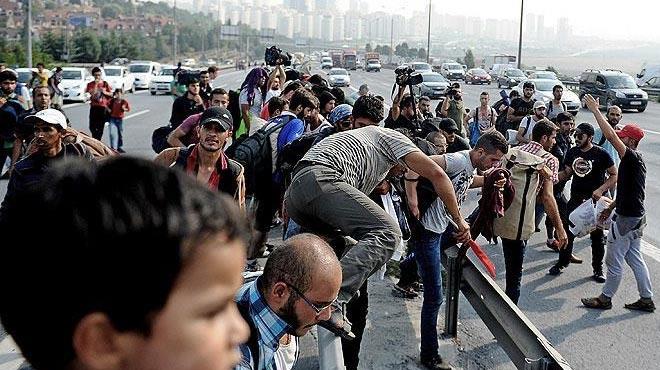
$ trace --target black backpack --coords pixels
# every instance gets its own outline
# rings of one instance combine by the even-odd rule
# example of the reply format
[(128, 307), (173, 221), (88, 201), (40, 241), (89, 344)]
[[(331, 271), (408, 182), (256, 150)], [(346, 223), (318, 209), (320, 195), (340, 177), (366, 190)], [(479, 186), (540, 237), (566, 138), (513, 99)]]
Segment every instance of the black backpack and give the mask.
[(277, 163), (276, 167), (283, 177), (285, 184), (288, 184), (292, 176), (294, 168), (297, 164), (311, 148), (318, 137), (318, 134), (306, 134), (285, 145), (280, 153), (278, 153)]
[(173, 130), (172, 126), (168, 125), (157, 128), (153, 131), (152, 136), (152, 148), (155, 152), (157, 154), (170, 147), (170, 145), (167, 141), (168, 136)]

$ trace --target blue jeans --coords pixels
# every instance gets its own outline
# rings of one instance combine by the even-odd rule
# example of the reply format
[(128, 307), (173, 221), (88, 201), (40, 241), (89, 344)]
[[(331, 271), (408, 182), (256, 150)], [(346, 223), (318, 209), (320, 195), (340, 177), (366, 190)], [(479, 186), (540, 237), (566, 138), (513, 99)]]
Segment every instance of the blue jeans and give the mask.
[(421, 358), (429, 358), (438, 354), (438, 342), (437, 323), (439, 310), (443, 300), (441, 266), (441, 240), (442, 234), (438, 234), (427, 230), (423, 230), (414, 238), (415, 248), (415, 255), (417, 262), (419, 275), (421, 277), (424, 289), (423, 300), (421, 312)]
[(115, 118), (111, 117), (109, 120), (109, 135), (110, 145), (112, 149), (121, 149), (123, 145), (123, 118)]

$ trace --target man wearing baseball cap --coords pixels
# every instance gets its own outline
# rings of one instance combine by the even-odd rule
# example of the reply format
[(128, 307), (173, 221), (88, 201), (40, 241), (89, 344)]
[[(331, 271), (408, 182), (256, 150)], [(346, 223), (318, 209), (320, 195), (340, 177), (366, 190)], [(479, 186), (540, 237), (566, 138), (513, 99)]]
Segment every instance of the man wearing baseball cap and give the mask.
[(34, 125), (34, 135), (33, 144), (37, 150), (25, 158), (17, 162), (12, 173), (2, 205), (3, 209), (16, 199), (17, 193), (27, 190), (40, 182), (48, 168), (56, 161), (82, 157), (89, 160), (93, 159), (92, 154), (80, 143), (64, 144), (63, 139), (67, 125), (67, 120), (63, 113), (55, 109), (49, 108), (37, 112), (24, 118), (24, 123), (28, 125)]
[(516, 134), (516, 139), (520, 146), (521, 145), (528, 143), (532, 140), (532, 135), (533, 129), (537, 122), (545, 118), (546, 108), (545, 104), (541, 101), (536, 101), (533, 106), (532, 114), (528, 115), (521, 120), (518, 130)]
[(223, 106), (213, 106), (204, 111), (199, 120), (199, 124), (196, 128), (199, 139), (199, 143), (191, 145), (186, 148), (179, 147), (169, 148), (163, 151), (155, 158), (155, 162), (166, 166), (179, 168), (214, 190), (226, 193), (234, 197), (234, 198), (242, 208), (245, 203), (245, 189), (243, 167), (239, 163), (228, 158), (223, 151), (224, 146), (233, 126), (233, 119), (231, 113)]
[(584, 98), (586, 105), (594, 115), (603, 134), (616, 150), (621, 159), (618, 169), (617, 192), (615, 201), (599, 215), (599, 221), (605, 221), (614, 210), (608, 238), (608, 246), (605, 259), (607, 270), (606, 280), (600, 295), (592, 298), (583, 298), (582, 302), (586, 307), (600, 309), (610, 309), (612, 305), (612, 299), (618, 288), (623, 276), (624, 260), (633, 271), (640, 297), (638, 301), (623, 306), (628, 309), (653, 312), (655, 308), (649, 272), (641, 251), (641, 240), (646, 223), (644, 203), (645, 198), (646, 168), (642, 155), (637, 149), (639, 142), (644, 138), (644, 131), (635, 124), (628, 124), (620, 130), (614, 130), (599, 110), (599, 101), (588, 94)]
[(437, 120), (438, 127), (440, 131), (445, 136), (447, 144), (446, 153), (453, 153), (458, 152), (463, 150), (467, 150), (471, 149), (468, 141), (464, 138), (460, 136), (460, 130), (457, 125), (455, 121), (451, 118), (435, 118), (431, 121), (436, 122)]

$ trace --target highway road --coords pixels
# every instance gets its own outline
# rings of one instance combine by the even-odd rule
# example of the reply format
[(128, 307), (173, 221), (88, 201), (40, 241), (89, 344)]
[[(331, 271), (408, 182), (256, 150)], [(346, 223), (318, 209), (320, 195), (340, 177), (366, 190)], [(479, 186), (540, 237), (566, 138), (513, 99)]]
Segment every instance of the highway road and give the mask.
[[(628, 269), (611, 311), (592, 311), (581, 307), (579, 298), (599, 294), (601, 285), (591, 281), (591, 254), (588, 240), (576, 241), (576, 254), (586, 261), (581, 265), (573, 265), (558, 277), (547, 276), (547, 271), (555, 262), (557, 255), (545, 247), (542, 235), (537, 233), (529, 244), (526, 256), (520, 308), (575, 369), (618, 369), (622, 368), (657, 369), (660, 362), (660, 322), (657, 315), (626, 311), (622, 304), (638, 299), (632, 272)], [(660, 218), (660, 207), (654, 208), (660, 201), (660, 104), (650, 103), (645, 113), (624, 112), (623, 123), (636, 122), (648, 133), (640, 147), (648, 168), (647, 189), (648, 226), (644, 240), (644, 253), (655, 287), (660, 287), (660, 238), (660, 228), (655, 228)], [(416, 347), (419, 340), (419, 308), (421, 299), (405, 302), (406, 309), (398, 313), (404, 317), (399, 326), (392, 326), (375, 321), (368, 324), (365, 340), (370, 360), (364, 362), (364, 368), (418, 369)], [(455, 343), (456, 354), (449, 357), (456, 368), (513, 369), (512, 365), (479, 318), (462, 298), (458, 339)], [(140, 91), (127, 97), (133, 109), (125, 119), (124, 147), (128, 154), (149, 158), (155, 155), (151, 149), (150, 138), (152, 130), (168, 122), (173, 100), (171, 96), (151, 96), (148, 92)], [(390, 69), (375, 73), (356, 71), (351, 73), (351, 90), (366, 82), (374, 93), (384, 96), (389, 104), (394, 75)], [(85, 104), (74, 104), (64, 108), (75, 128), (87, 131), (87, 118), (89, 106)], [(468, 85), (463, 88), (466, 105), (472, 109), (478, 105), (478, 96), (481, 91), (488, 91), (493, 98), (499, 95), (495, 85), (474, 86)], [(245, 71), (224, 72), (215, 82), (218, 86), (237, 90), (245, 75)], [(402, 303), (387, 296), (389, 289), (381, 285), (373, 292), (381, 294), (380, 300), (385, 307), (379, 307), (372, 302), (370, 316), (374, 310), (381, 314)], [(501, 246), (484, 247), (496, 264), (498, 285), (504, 287), (504, 269)], [(6, 337), (0, 334), (0, 370), (18, 368), (20, 361), (14, 356), (4, 356)], [(585, 109), (577, 115), (577, 122), (595, 122), (593, 116)], [(472, 192), (463, 212), (468, 215), (476, 201), (477, 194)], [(0, 199), (4, 197), (7, 181), (0, 181)], [(386, 343), (398, 349), (378, 347), (378, 343)], [(2, 367), (12, 361), (19, 364), (12, 367)], [(406, 342), (404, 346), (397, 342), (397, 337)], [(394, 338), (384, 342), (382, 336)], [(371, 361), (380, 357), (383, 361)], [(442, 318), (439, 323), (441, 329), (443, 324)]]

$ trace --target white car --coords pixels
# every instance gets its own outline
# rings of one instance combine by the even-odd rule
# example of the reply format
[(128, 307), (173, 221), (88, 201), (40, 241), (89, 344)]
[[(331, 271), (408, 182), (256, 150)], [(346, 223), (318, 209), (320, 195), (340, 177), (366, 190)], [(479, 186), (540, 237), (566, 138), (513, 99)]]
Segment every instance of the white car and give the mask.
[(126, 67), (120, 66), (107, 66), (103, 68), (105, 75), (105, 79), (110, 85), (113, 89), (121, 88), (125, 92), (129, 92), (133, 93), (135, 88), (134, 83), (135, 77), (129, 71)]
[(196, 64), (196, 60), (192, 58), (187, 58), (182, 60), (182, 66), (190, 67), (194, 67)]
[(511, 89), (513, 90), (517, 90), (522, 97), (523, 93), (523, 86), (525, 82), (532, 82), (535, 86), (535, 91), (533, 98), (546, 104), (554, 98), (552, 91), (555, 85), (560, 85), (563, 87), (562, 102), (566, 104), (568, 111), (574, 116), (576, 116), (580, 108), (581, 102), (577, 94), (565, 87), (563, 83), (558, 80), (542, 79), (527, 79), (522, 81), (516, 86)]
[(66, 101), (70, 101), (87, 102), (90, 97), (89, 93), (85, 92), (88, 83), (93, 80), (93, 77), (86, 68), (74, 67), (64, 67), (62, 70), (62, 80), (59, 85), (59, 87), (63, 93), (63, 99)]
[(332, 69), (333, 65), (332, 59), (328, 56), (324, 56), (321, 60), (321, 69)]
[[(172, 84), (174, 77), (174, 72), (177, 67), (172, 65), (167, 65), (162, 67), (160, 73), (152, 78), (149, 85), (149, 90), (151, 95), (155, 95), (160, 92), (160, 93), (171, 94), (172, 88)], [(190, 69), (182, 66), (181, 70), (188, 70)]]
[(152, 78), (158, 74), (161, 68), (160, 64), (155, 62), (147, 61), (134, 61), (128, 66), (129, 72), (133, 74), (135, 78), (134, 83), (136, 89), (148, 89)]
[(330, 87), (341, 86), (346, 86), (346, 87), (350, 86), (350, 77), (349, 73), (346, 69), (340, 68), (332, 68), (328, 73), (328, 82)]

